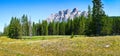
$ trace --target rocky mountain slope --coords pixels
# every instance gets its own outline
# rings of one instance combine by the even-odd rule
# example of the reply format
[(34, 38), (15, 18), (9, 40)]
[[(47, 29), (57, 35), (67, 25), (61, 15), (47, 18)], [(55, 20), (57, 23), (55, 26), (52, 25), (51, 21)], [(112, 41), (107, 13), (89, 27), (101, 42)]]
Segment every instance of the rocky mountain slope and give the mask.
[(61, 22), (62, 21), (67, 21), (68, 19), (72, 19), (79, 16), (84, 15), (82, 16), (87, 16), (88, 13), (85, 11), (80, 11), (76, 8), (75, 7), (72, 11), (68, 9), (61, 11), (57, 12), (59, 13), (52, 14), (47, 18), (47, 22), (49, 22), (56, 21), (54, 22), (59, 21)]

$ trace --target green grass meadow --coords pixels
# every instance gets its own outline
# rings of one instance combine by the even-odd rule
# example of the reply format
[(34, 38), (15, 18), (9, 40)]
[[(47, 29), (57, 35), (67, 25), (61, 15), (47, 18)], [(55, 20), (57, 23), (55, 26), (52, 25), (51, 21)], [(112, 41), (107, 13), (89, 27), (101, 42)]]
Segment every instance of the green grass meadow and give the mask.
[(12, 39), (8, 38), (5, 36), (1, 36), (0, 39), (0, 56), (119, 56), (120, 54), (120, 36), (105, 36), (93, 37), (79, 36), (75, 36), (75, 37), (71, 39), (70, 36), (35, 36), (31, 37), (25, 36), (21, 38), (23, 39)]

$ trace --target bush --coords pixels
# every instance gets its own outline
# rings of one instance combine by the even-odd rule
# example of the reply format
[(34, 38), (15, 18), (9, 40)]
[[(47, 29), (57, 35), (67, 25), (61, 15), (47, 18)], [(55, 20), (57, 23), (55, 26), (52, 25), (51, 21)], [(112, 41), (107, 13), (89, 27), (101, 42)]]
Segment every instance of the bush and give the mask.
[(70, 38), (72, 38), (70, 39), (74, 38), (74, 34), (72, 33)]

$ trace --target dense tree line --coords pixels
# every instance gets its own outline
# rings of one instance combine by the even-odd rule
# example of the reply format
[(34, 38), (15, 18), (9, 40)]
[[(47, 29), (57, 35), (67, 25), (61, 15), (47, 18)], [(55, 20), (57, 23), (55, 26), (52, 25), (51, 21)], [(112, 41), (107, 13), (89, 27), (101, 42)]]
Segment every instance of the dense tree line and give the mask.
[[(68, 21), (56, 22), (52, 21), (54, 22), (47, 23), (47, 21), (42, 21), (42, 24), (40, 21), (37, 23), (33, 22), (31, 26), (32, 30), (31, 31), (33, 36), (48, 35), (73, 35), (71, 34), (78, 35), (90, 35), (88, 36), (92, 35), (91, 28), (96, 29), (92, 27), (95, 25), (91, 25), (92, 19), (91, 21), (91, 17), (89, 18), (90, 17), (79, 16), (81, 17), (77, 17), (72, 20), (68, 19)], [(120, 17), (112, 17), (104, 16), (102, 20), (101, 19), (102, 25), (101, 30), (99, 35), (120, 35), (120, 24), (119, 26), (120, 22)], [(12, 17), (11, 21), (10, 22), (9, 26), (5, 26), (4, 31), (4, 35), (9, 35), (11, 37), (18, 38), (15, 36), (29, 36), (29, 31), (30, 33), (29, 26), (28, 24), (27, 28), (28, 27), (27, 29), (23, 31), (23, 25), (21, 21), (23, 19), (19, 19), (15, 17)], [(26, 35), (22, 33), (25, 33), (27, 30), (28, 32)], [(29, 22), (27, 23), (29, 24)]]
[(120, 35), (120, 17), (110, 17), (106, 15), (103, 9), (103, 5), (101, 1), (102, 0), (95, 0), (91, 1), (93, 2), (93, 6), (92, 11), (90, 6), (88, 6), (88, 16), (80, 15), (82, 16), (76, 17), (73, 19), (69, 19), (66, 21), (59, 22), (53, 21), (48, 23), (46, 20), (41, 21), (43, 22), (39, 21), (38, 23), (32, 22), (28, 19), (27, 15), (23, 15), (20, 19), (15, 17), (12, 17), (12, 18), (9, 25), (4, 27), (4, 35), (8, 35), (9, 37), (16, 38), (20, 38), (20, 36), (27, 36), (31, 35), (35, 36), (46, 35), (74, 35), (72, 34), (77, 35), (84, 35), (93, 36), (108, 35)]

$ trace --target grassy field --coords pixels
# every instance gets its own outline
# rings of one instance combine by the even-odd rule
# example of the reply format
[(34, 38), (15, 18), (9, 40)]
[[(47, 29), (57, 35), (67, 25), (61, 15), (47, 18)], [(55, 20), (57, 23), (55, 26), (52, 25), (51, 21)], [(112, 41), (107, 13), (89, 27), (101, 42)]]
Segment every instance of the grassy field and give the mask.
[(0, 36), (0, 56), (119, 56), (120, 54), (120, 36), (109, 36), (95, 37), (91, 37), (79, 36), (75, 37), (72, 39), (70, 39), (70, 36), (35, 36), (31, 38), (30, 38), (26, 36), (23, 37), (23, 39), (19, 39), (19, 40), (7, 38), (6, 36), (2, 36), (1, 38)]

